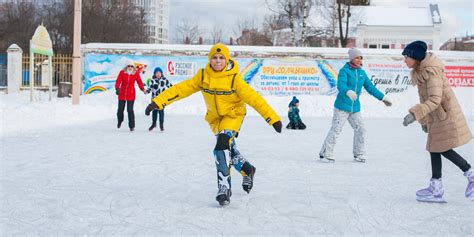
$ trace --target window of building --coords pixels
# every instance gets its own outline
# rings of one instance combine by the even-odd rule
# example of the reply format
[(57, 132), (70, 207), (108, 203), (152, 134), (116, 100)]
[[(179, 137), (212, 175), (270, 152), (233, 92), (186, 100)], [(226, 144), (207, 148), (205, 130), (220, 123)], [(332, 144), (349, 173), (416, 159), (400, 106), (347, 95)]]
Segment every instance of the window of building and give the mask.
[(428, 50), (432, 50), (432, 44), (429, 44), (428, 46)]
[(405, 44), (401, 44), (401, 49), (404, 49), (405, 48)]
[(369, 44), (365, 43), (363, 44), (363, 48), (367, 48), (369, 46), (367, 45)]
[(382, 44), (381, 47), (383, 49), (388, 49), (391, 47), (387, 44)]
[(377, 45), (375, 44), (369, 44), (369, 48), (377, 48)]

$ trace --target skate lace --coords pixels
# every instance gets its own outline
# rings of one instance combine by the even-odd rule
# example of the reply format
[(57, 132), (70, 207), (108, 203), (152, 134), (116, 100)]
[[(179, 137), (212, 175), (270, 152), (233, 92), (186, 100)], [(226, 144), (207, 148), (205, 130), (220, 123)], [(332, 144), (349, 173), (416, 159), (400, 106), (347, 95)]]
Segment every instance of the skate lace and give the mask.
[(242, 181), (243, 185), (247, 185), (248, 186), (252, 184), (252, 179), (248, 176), (244, 176), (243, 179), (243, 183)]
[(442, 186), (441, 184), (436, 184), (435, 182), (431, 182), (429, 187), (427, 189), (432, 193), (436, 195), (442, 194), (443, 193)]
[(227, 188), (226, 186), (222, 185), (219, 187), (218, 194), (226, 194), (228, 189)]

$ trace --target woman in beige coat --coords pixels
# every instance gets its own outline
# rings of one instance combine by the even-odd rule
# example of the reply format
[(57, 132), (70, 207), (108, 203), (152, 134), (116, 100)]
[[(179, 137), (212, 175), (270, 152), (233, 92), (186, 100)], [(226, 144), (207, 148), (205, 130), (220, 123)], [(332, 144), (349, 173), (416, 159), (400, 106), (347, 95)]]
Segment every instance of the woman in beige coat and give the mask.
[(439, 202), (444, 202), (443, 195), (444, 191), (441, 176), (442, 166), (441, 155), (448, 159), (460, 168), (464, 173), (468, 180), (468, 185), (465, 192), (466, 197), (474, 201), (474, 170), (464, 158), (452, 149), (470, 142), (472, 135), (470, 130), (454, 93), (449, 84), (444, 72), (444, 66), (441, 60), (432, 53), (426, 53), (427, 47), (426, 42), (420, 41), (414, 41), (406, 46), (402, 53), (405, 57), (405, 62), (408, 67), (412, 68), (411, 77), (413, 84), (417, 86), (420, 102), (408, 110), (409, 114), (404, 118), (404, 127), (417, 120), (422, 126), (422, 128), (428, 135), (426, 149), (430, 152), (432, 171), (432, 176), (429, 187), (416, 192), (418, 201)]

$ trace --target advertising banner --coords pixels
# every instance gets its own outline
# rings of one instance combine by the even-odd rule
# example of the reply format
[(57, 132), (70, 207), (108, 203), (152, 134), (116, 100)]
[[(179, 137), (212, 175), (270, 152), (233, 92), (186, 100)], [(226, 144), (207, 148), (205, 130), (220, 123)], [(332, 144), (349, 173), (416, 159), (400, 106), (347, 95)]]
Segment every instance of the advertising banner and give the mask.
[[(335, 95), (337, 91), (337, 77), (339, 69), (344, 66), (347, 60), (329, 60), (294, 57), (282, 58), (240, 58), (235, 59), (239, 66), (241, 74), (244, 80), (262, 95), (288, 96), (309, 95)], [(205, 67), (209, 58), (201, 56), (154, 56), (132, 55), (102, 54), (86, 54), (84, 58), (84, 93), (88, 94), (113, 89), (117, 75), (126, 66), (126, 62), (130, 59), (134, 61), (136, 66), (142, 70), (141, 77), (145, 84), (150, 80), (155, 67), (160, 67), (171, 83), (175, 84), (192, 77), (201, 68)], [(403, 61), (396, 61), (389, 58), (375, 60), (364, 60), (363, 68), (374, 85), (385, 94), (392, 93), (404, 93), (411, 84), (410, 77), (410, 70)], [(464, 65), (446, 65), (446, 75), (452, 87), (474, 87), (474, 66)]]

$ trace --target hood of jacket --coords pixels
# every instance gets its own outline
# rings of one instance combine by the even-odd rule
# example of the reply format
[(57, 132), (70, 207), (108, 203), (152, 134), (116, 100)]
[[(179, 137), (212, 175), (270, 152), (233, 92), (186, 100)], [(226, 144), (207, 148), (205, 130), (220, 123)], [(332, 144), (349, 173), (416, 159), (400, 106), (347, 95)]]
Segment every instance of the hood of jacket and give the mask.
[(429, 79), (431, 75), (438, 75), (442, 73), (444, 73), (444, 65), (442, 61), (435, 55), (431, 52), (427, 53), (425, 58), (418, 64), (418, 66), (411, 71), (412, 84), (415, 85), (419, 85), (423, 83), (428, 79)]
[(239, 73), (240, 70), (239, 67), (238, 63), (232, 59), (229, 59), (227, 63), (225, 68), (221, 71), (214, 71), (211, 66), (210, 63), (207, 64), (205, 70), (210, 76), (212, 78), (216, 78), (223, 77)]

